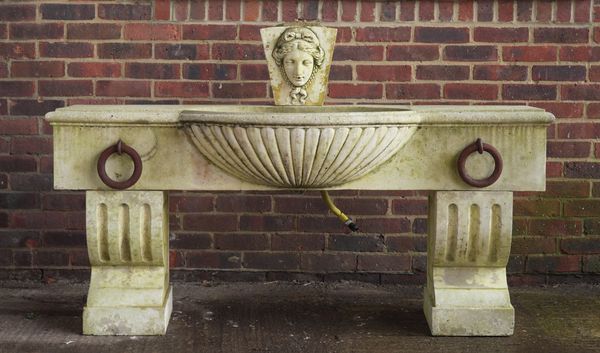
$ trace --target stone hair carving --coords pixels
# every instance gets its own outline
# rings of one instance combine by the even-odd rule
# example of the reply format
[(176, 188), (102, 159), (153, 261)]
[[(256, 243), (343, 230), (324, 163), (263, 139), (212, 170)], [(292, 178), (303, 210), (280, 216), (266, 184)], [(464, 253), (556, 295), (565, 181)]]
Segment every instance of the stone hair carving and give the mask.
[(289, 27), (278, 38), (272, 54), (273, 59), (281, 71), (282, 76), (292, 88), (290, 92), (290, 100), (293, 105), (304, 105), (308, 96), (307, 89), (311, 82), (316, 72), (321, 69), (325, 58), (325, 53), (315, 32), (306, 27)]

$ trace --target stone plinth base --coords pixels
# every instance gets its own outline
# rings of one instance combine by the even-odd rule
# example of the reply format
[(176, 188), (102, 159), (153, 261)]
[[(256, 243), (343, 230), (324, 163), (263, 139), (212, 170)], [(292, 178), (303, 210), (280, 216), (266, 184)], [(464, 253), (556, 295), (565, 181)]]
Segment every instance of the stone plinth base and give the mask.
[(172, 310), (172, 287), (169, 287), (168, 293), (162, 306), (147, 306), (143, 307), (127, 306), (98, 306), (94, 307), (86, 306), (83, 312), (83, 334), (88, 335), (165, 335)]
[(511, 305), (504, 307), (453, 307), (449, 306), (445, 307), (441, 306), (433, 307), (429, 295), (425, 295), (424, 308), (424, 312), (431, 331), (432, 335), (437, 336), (509, 336), (513, 334), (514, 328), (514, 309)]

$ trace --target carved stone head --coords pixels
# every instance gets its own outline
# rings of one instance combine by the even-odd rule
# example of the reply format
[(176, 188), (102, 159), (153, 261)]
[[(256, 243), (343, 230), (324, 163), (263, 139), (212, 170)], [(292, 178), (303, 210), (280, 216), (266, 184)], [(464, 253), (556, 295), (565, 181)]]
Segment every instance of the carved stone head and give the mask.
[[(261, 30), (265, 52), (267, 58), (276, 105), (322, 105), (325, 96), (328, 76), (336, 30), (322, 27), (297, 26), (287, 27), (274, 27)], [(319, 38), (318, 32), (321, 32), (321, 38)]]

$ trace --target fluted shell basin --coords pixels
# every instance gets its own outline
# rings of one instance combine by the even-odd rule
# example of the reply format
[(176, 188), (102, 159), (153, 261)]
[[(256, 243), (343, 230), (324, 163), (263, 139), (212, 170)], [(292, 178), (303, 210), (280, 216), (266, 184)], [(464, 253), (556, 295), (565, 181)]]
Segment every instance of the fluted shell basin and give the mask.
[(363, 106), (330, 106), (308, 107), (282, 106), (212, 106), (205, 109), (188, 110), (181, 113), (180, 120), (198, 150), (211, 162), (228, 173), (242, 180), (257, 184), (287, 188), (324, 188), (341, 185), (366, 175), (390, 159), (410, 138), (417, 129), (418, 115), (405, 107)]

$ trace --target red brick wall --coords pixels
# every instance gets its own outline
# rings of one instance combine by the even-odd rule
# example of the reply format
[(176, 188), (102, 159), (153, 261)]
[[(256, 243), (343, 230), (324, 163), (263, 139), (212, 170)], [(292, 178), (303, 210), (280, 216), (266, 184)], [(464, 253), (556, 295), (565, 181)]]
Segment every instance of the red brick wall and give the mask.
[[(600, 1), (404, 1), (400, 2), (308, 1), (158, 1), (152, 2), (97, 2), (87, 1), (17, 2), (0, 4), (0, 224), (0, 265), (2, 277), (85, 278), (87, 270), (83, 193), (52, 192), (52, 130), (40, 117), (55, 108), (71, 104), (224, 103), (271, 103), (266, 67), (258, 29), (297, 18), (316, 19), (339, 30), (327, 102), (331, 104), (363, 102), (405, 104), (526, 104), (546, 108), (559, 118), (548, 130), (547, 192), (516, 194), (513, 248), (509, 269), (513, 283), (543, 283), (575, 278), (599, 279), (600, 273), (600, 147)], [(306, 278), (327, 280), (345, 278), (381, 282), (422, 282), (426, 256), (426, 192), (346, 192), (333, 193), (340, 206), (356, 218), (366, 234), (350, 235), (326, 209), (315, 192), (247, 193), (171, 193), (171, 256), (174, 278), (189, 280), (215, 278), (259, 280)]]

